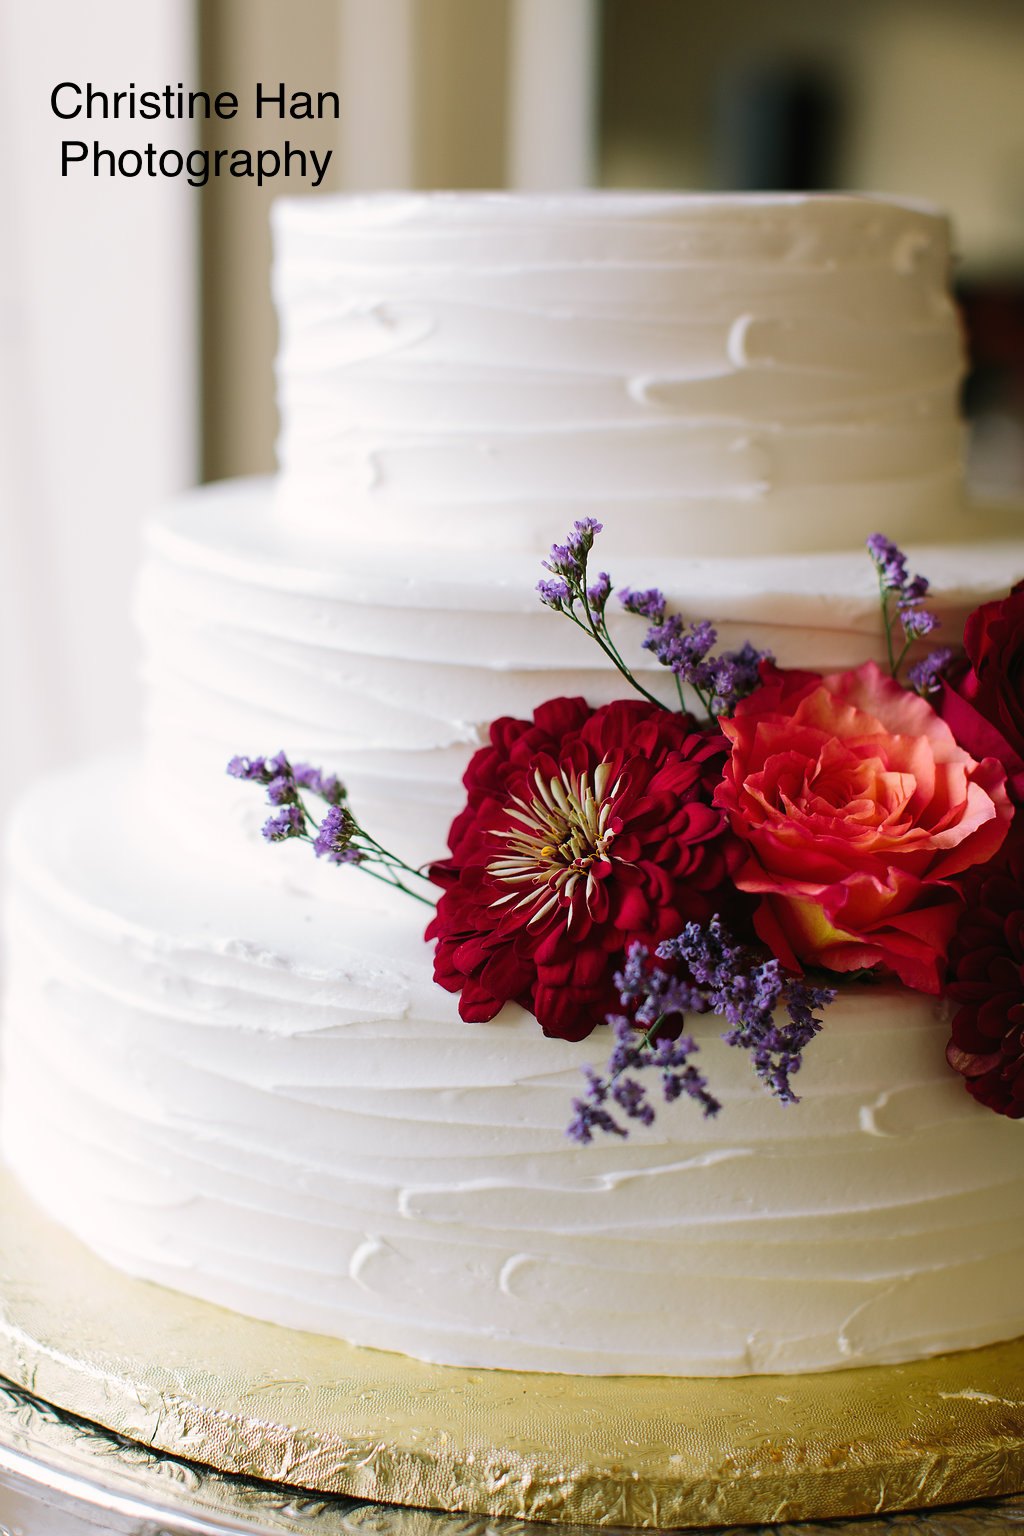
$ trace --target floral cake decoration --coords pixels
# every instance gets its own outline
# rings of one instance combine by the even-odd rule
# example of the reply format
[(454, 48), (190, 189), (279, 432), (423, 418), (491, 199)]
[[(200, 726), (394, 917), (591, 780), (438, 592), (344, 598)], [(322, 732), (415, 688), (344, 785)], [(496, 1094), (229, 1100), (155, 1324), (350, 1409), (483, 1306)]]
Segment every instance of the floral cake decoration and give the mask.
[(576, 1041), (609, 1026), (615, 1043), (602, 1073), (588, 1066), (567, 1134), (581, 1142), (654, 1121), (650, 1082), (656, 1077), (665, 1102), (688, 1096), (710, 1116), (721, 1108), (695, 1061), (699, 1049), (684, 1028), (688, 1015), (714, 1013), (724, 1021), (724, 1041), (747, 1051), (764, 1087), (783, 1103), (798, 1103), (792, 1080), (843, 980), (896, 979), (910, 989), (948, 999), (952, 1018), (947, 1058), (977, 1101), (1011, 1118), (1024, 1118), (1024, 843), (1012, 821), (1024, 798), (1024, 583), (969, 616), (961, 654), (941, 646), (907, 667), (909, 649), (937, 628), (924, 577), (909, 575), (906, 556), (880, 533), (866, 541), (877, 572), (888, 662), (830, 674), (783, 667), (750, 645), (716, 654), (717, 633), (708, 621), (686, 622), (657, 589), (618, 591), (620, 609), (649, 621), (643, 646), (673, 677), (677, 707), (670, 707), (644, 687), (621, 654), (609, 624), (612, 578), (588, 569), (601, 524), (584, 518), (545, 561), (539, 600), (587, 633), (628, 685), (632, 695), (595, 709), (580, 698), (547, 700), (527, 719), (498, 718), (465, 772), (466, 804), (450, 827), (448, 858), (416, 870), (379, 844), (356, 820), (340, 779), (285, 756), (231, 759), (229, 774), (264, 785), (274, 811), (262, 830), (268, 841), (305, 840), (319, 858), (355, 867), (431, 906), (435, 981), (458, 997), (464, 1020), (489, 1022), (511, 1001), (533, 1013), (545, 1035)]

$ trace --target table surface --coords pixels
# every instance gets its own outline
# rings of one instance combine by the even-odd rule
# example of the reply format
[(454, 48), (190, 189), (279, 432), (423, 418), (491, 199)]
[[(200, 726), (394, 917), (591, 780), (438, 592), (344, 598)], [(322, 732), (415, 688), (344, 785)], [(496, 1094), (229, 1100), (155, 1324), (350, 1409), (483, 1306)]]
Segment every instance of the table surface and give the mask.
[[(551, 1536), (553, 1527), (511, 1519), (447, 1514), (296, 1491), (250, 1480), (230, 1477), (186, 1461), (158, 1454), (65, 1413), (0, 1380), (0, 1536), (223, 1536), (245, 1532), (254, 1536), (461, 1536)], [(746, 1532), (868, 1536), (992, 1536), (1010, 1530), (1024, 1536), (1024, 1495), (949, 1508), (839, 1521), (747, 1528)]]

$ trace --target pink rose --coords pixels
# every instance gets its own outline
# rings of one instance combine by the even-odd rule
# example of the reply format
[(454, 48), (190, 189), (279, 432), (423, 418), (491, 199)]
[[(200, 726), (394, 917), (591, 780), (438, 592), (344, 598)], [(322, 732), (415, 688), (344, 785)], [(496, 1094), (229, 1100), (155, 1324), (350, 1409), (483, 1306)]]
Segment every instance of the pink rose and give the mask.
[(855, 670), (823, 677), (762, 666), (763, 686), (720, 723), (733, 748), (714, 802), (727, 811), (733, 831), (746, 843), (748, 856), (734, 878), (739, 888), (762, 896), (754, 925), (785, 966), (799, 971), (801, 961), (841, 972), (882, 966), (919, 991), (939, 992), (945, 956), (961, 903), (955, 877), (992, 857), (1005, 839), (1013, 812), (1005, 791), (1003, 766), (989, 757), (979, 763), (962, 749), (930, 705), (868, 663)]

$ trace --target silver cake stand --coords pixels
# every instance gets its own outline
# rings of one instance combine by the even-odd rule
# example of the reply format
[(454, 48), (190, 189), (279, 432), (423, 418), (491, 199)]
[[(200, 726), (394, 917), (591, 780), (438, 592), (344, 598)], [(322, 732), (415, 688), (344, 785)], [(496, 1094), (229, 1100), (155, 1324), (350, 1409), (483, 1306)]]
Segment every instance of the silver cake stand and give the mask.
[[(0, 1536), (223, 1536), (233, 1532), (254, 1536), (432, 1536), (551, 1536), (552, 1526), (506, 1518), (447, 1514), (298, 1491), (254, 1480), (229, 1477), (193, 1463), (161, 1455), (57, 1409), (0, 1380)], [(728, 1528), (739, 1536), (773, 1532), (802, 1536), (842, 1532), (852, 1536), (989, 1536), (1000, 1531), (1024, 1534), (1024, 1495), (941, 1509), (843, 1521)]]

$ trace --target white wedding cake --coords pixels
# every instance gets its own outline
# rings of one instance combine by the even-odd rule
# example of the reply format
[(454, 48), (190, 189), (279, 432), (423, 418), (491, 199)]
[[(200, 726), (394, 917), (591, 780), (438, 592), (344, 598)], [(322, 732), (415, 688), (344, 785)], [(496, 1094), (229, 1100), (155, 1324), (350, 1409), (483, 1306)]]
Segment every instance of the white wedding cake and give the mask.
[[(625, 685), (591, 642), (536, 599), (541, 560), (578, 518), (603, 524), (595, 555), (620, 585), (659, 586), (686, 618), (713, 620), (722, 643), (770, 648), (781, 665), (841, 670), (884, 655), (876, 575), (862, 545), (874, 531), (911, 546), (952, 635), (970, 610), (1024, 576), (1024, 538), (1009, 538), (961, 500), (960, 337), (948, 290), (948, 228), (934, 213), (878, 199), (598, 194), (551, 196), (452, 194), (309, 199), (277, 205), (275, 290), (280, 314), (280, 480), (217, 485), (188, 496), (152, 524), (138, 602), (148, 696), (144, 756), (87, 765), (42, 788), (22, 809), (12, 843), (3, 1125), (5, 1159), (43, 1209), (118, 1268), (267, 1320), (446, 1363), (577, 1373), (734, 1375), (898, 1361), (1024, 1333), (1024, 1131), (973, 1101), (946, 1063), (943, 1005), (893, 982), (845, 987), (804, 1060), (796, 1106), (769, 1097), (712, 1014), (692, 1020), (701, 1065), (724, 1107), (709, 1119), (689, 1100), (660, 1108), (655, 1125), (580, 1146), (565, 1136), (583, 1065), (606, 1057), (605, 1028), (580, 1044), (549, 1037), (514, 1003), (489, 1023), (468, 1023), (433, 977), (426, 909), (355, 870), (317, 863), (306, 846), (263, 842), (260, 793), (224, 773), (231, 756), (278, 752), (340, 774), (361, 823), (411, 865), (442, 857), (466, 767), (496, 717), (527, 718), (543, 700), (581, 695), (594, 707), (622, 697)], [(609, 621), (644, 686), (669, 701), (671, 679), (642, 646), (644, 620), (624, 614)]]

